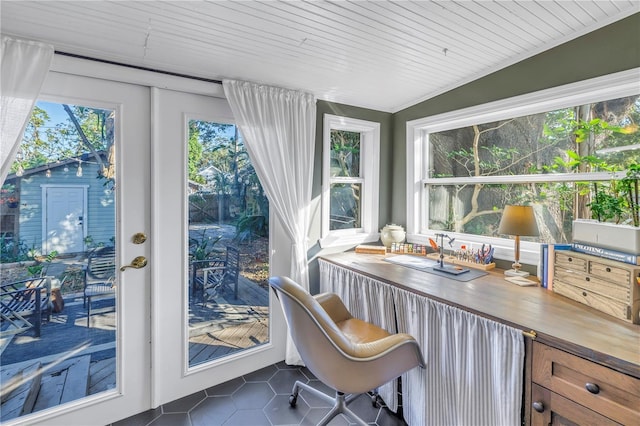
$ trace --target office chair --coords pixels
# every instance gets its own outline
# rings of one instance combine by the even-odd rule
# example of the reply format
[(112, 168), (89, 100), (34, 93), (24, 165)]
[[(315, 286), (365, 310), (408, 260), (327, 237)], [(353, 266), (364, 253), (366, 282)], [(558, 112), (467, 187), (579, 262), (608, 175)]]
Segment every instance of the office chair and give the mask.
[(335, 398), (299, 381), (295, 383), (289, 401), (291, 406), (295, 406), (299, 391), (303, 389), (334, 405), (318, 425), (326, 425), (337, 415), (341, 413), (345, 414), (358, 424), (365, 425), (364, 421), (355, 415), (346, 405), (358, 395), (373, 390), (417, 366), (424, 367), (424, 361), (418, 344), (412, 336), (403, 333), (391, 334), (381, 328), (353, 317), (338, 296), (332, 293), (325, 293), (313, 296), (288, 277), (271, 277), (268, 282), (281, 303), (292, 339), (305, 365), (317, 378), (335, 391)]

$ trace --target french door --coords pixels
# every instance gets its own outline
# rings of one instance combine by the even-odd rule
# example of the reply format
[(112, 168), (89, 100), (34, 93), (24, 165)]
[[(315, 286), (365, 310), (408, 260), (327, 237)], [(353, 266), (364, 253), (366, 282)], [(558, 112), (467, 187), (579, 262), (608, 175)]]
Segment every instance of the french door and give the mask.
[[(46, 327), (63, 327), (64, 317), (75, 328), (83, 328), (87, 336), (81, 351), (71, 348), (63, 353), (71, 359), (85, 359), (87, 363), (96, 361), (91, 337), (108, 329), (114, 336), (105, 343), (101, 343), (100, 349), (109, 348), (109, 357), (115, 355), (114, 370), (111, 381), (104, 390), (68, 401), (62, 400), (61, 405), (15, 419), (19, 424), (70, 425), (108, 424), (151, 407), (150, 297), (150, 267), (121, 269), (137, 257), (149, 258), (151, 253), (150, 198), (150, 128), (149, 88), (140, 86), (50, 71), (38, 99), (53, 103), (79, 106), (111, 112), (113, 119), (113, 155), (103, 157), (102, 161), (110, 163), (111, 176), (97, 179), (92, 168), (98, 160), (94, 157), (75, 157), (67, 163), (52, 161), (41, 186), (44, 200), (43, 222), (55, 222), (69, 229), (69, 241), (76, 241), (72, 236), (78, 229), (91, 229), (96, 239), (103, 228), (100, 244), (113, 245), (115, 249), (115, 273), (113, 289), (109, 324), (101, 322), (99, 313), (86, 319), (82, 298), (68, 297), (63, 312), (53, 316), (51, 323), (43, 325), (41, 338), (51, 338)], [(22, 172), (23, 188), (21, 212), (30, 208), (36, 213), (37, 204), (29, 201), (27, 188), (30, 181), (37, 181), (39, 175), (27, 169)], [(70, 187), (48, 186), (57, 180), (76, 184), (74, 196), (66, 200)], [(43, 250), (48, 251), (46, 245), (65, 241), (59, 230), (53, 230), (59, 237), (51, 239), (44, 238)], [(53, 330), (61, 336), (50, 345), (55, 345), (76, 330)], [(140, 245), (133, 242), (134, 234), (145, 234), (149, 239)], [(88, 192), (91, 202), (75, 200)], [(55, 388), (45, 390), (42, 385), (40, 392), (56, 393)], [(83, 251), (83, 247), (69, 247), (74, 252)], [(19, 232), (26, 235), (29, 227), (23, 226)], [(80, 160), (85, 176), (78, 167)], [(99, 207), (105, 207), (104, 211), (96, 213)], [(84, 255), (78, 255), (78, 262), (84, 259)], [(81, 284), (76, 295), (82, 295)], [(68, 209), (74, 200), (73, 211)], [(77, 182), (88, 182), (84, 187)], [(53, 372), (56, 362), (50, 364)]]
[[(202, 170), (203, 178), (197, 190), (188, 173), (190, 141), (195, 137), (193, 127), (202, 127), (201, 133), (218, 132), (208, 141), (217, 145), (209, 153), (219, 152), (224, 140), (237, 141), (238, 133), (233, 124), (235, 120), (225, 99), (163, 89), (152, 88), (153, 120), (153, 184), (154, 188), (153, 213), (155, 242), (154, 247), (154, 294), (153, 305), (156, 312), (153, 331), (154, 383), (153, 405), (159, 405), (207, 388), (284, 359), (284, 322), (277, 303), (267, 288), (240, 276), (239, 293), (233, 288), (203, 288), (192, 281), (197, 272), (193, 270), (195, 251), (188, 246), (190, 241), (203, 242), (200, 232), (206, 228), (211, 231), (209, 242), (216, 242), (225, 223), (235, 224), (238, 220), (226, 216), (237, 206), (245, 206), (247, 194), (248, 179), (246, 175), (239, 176), (237, 168), (226, 173), (218, 163)], [(199, 333), (190, 318), (203, 314), (210, 323), (216, 320), (211, 314), (223, 310), (232, 312), (232, 319), (221, 326), (229, 330), (238, 329), (233, 338), (221, 337), (215, 327), (204, 331), (214, 339), (208, 340), (193, 338)], [(219, 249), (214, 243), (209, 257), (223, 257), (227, 244), (237, 246), (242, 256), (251, 254), (256, 245), (239, 243), (233, 234)], [(201, 219), (190, 219), (194, 202), (190, 193), (202, 194), (198, 201), (207, 200), (209, 194), (218, 198), (205, 209), (208, 215)], [(282, 239), (273, 236), (283, 232), (277, 225), (271, 227), (270, 246), (264, 256), (270, 257)], [(244, 295), (245, 288), (253, 294), (262, 293), (262, 302), (248, 302)], [(221, 348), (213, 349), (222, 339), (225, 346), (234, 346), (237, 350), (217, 356)], [(235, 339), (240, 331), (248, 333), (250, 345), (244, 343), (247, 339)], [(235, 144), (226, 155), (234, 155), (238, 151)], [(242, 188), (232, 189), (239, 181)], [(205, 176), (215, 170), (214, 176)], [(199, 229), (194, 231), (194, 221)], [(200, 351), (196, 356), (194, 346)], [(256, 208), (247, 209), (255, 213)]]
[[(210, 300), (194, 297), (190, 271), (188, 196), (191, 184), (187, 178), (189, 121), (198, 120), (233, 126), (234, 119), (225, 99), (165, 89), (150, 88), (144, 84), (146, 77), (115, 77), (125, 82), (111, 81), (114, 70), (94, 72), (93, 65), (87, 67), (87, 73), (101, 78), (76, 75), (85, 69), (75, 66), (60, 66), (65, 72), (50, 72), (41, 92), (40, 100), (114, 111), (115, 148), (108, 161), (115, 163), (115, 174), (104, 188), (91, 184), (88, 190), (106, 194), (99, 203), (113, 206), (114, 238), (103, 235), (101, 239), (112, 243), (116, 251), (115, 304), (115, 379), (108, 389), (16, 420), (20, 424), (65, 425), (108, 424), (218, 384), (284, 359), (286, 325), (276, 300), (264, 285), (259, 289), (265, 301), (262, 305), (233, 306), (237, 313), (257, 318), (264, 327), (256, 344), (236, 352), (195, 362), (190, 354), (190, 303), (197, 303), (198, 309), (211, 307)], [(269, 274), (284, 274), (290, 269), (286, 256), (279, 256), (273, 261), (274, 253), (290, 253), (290, 247), (280, 223), (266, 213), (270, 231), (266, 256), (271, 266)], [(95, 163), (83, 157), (79, 164), (61, 165), (51, 172), (50, 179), (56, 179), (58, 172), (77, 180), (94, 172)], [(85, 213), (74, 223), (91, 233), (94, 224), (106, 219), (96, 217), (90, 200)], [(244, 199), (252, 214), (261, 211), (254, 199)], [(230, 194), (219, 206), (227, 212), (234, 196)], [(89, 329), (94, 327), (95, 316), (80, 323)], [(241, 179), (244, 198), (252, 183)], [(95, 242), (87, 234), (85, 241), (86, 249)], [(133, 261), (142, 257), (149, 262), (143, 265)], [(207, 294), (218, 303), (218, 294)], [(150, 81), (157, 80), (157, 75), (150, 75)]]

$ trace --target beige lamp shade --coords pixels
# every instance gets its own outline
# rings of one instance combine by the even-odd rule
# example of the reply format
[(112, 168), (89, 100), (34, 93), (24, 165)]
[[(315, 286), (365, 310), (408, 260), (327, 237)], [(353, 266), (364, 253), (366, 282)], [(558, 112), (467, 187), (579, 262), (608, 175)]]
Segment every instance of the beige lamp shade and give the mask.
[(539, 233), (533, 209), (531, 206), (507, 205), (504, 209), (498, 231), (499, 234), (515, 235), (515, 248), (514, 246), (515, 261), (512, 265), (512, 269), (505, 271), (505, 276), (527, 277), (529, 273), (521, 270), (521, 265), (519, 261), (520, 257), (520, 236), (537, 236)]
[(500, 223), (498, 233), (503, 234), (521, 236), (535, 236), (539, 235), (537, 224), (532, 206), (510, 205), (506, 205)]

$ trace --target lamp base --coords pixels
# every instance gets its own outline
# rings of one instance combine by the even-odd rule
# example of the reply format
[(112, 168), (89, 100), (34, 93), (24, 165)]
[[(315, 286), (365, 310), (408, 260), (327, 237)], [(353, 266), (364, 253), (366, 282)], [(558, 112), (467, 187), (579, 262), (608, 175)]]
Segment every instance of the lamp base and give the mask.
[(505, 270), (504, 274), (505, 276), (516, 277), (526, 277), (530, 275), (530, 273), (525, 271), (513, 269), (509, 269), (511, 270)]

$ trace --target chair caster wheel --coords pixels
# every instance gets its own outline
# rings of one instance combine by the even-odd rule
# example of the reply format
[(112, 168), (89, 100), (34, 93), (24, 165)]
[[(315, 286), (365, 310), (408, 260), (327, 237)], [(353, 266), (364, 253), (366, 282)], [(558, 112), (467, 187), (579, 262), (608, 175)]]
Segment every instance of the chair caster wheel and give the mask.
[(297, 396), (291, 395), (290, 395), (289, 399), (289, 403), (291, 407), (295, 407), (297, 403)]
[(378, 400), (377, 395), (378, 394), (372, 394), (374, 395), (370, 395), (370, 397), (373, 408), (379, 408)]

